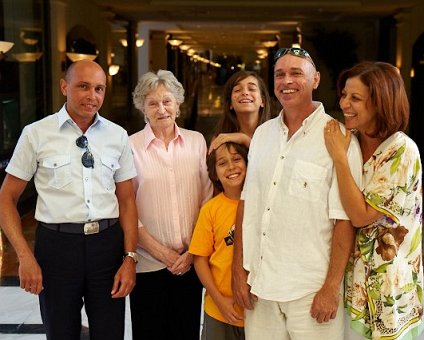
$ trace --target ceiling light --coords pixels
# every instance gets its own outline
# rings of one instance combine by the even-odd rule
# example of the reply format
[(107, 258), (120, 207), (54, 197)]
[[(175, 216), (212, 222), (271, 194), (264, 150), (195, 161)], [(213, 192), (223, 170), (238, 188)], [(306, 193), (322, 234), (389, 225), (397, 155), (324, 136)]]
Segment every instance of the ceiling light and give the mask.
[(136, 46), (139, 47), (143, 46), (144, 42), (144, 39), (140, 38), (137, 38), (136, 41)]
[(179, 48), (183, 51), (188, 51), (190, 48), (190, 46), (186, 45), (180, 45)]

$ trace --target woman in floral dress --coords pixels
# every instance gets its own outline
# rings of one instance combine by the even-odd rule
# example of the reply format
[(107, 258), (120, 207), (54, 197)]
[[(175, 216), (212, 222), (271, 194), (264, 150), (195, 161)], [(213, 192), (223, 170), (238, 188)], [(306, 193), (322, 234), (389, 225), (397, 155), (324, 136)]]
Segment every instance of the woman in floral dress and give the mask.
[[(415, 143), (403, 132), (407, 128), (409, 116), (409, 105), (403, 82), (398, 70), (392, 65), (381, 62), (362, 62), (343, 72), (339, 77), (338, 86), (340, 97), (340, 106), (343, 112), (347, 131), (345, 136), (341, 131), (338, 122), (332, 121), (327, 124), (324, 133), (327, 148), (333, 159), (339, 183), (340, 193), (344, 208), (356, 229), (356, 239), (351, 260), (346, 270), (345, 285), (345, 294), (346, 303), (351, 319), (346, 339), (415, 339), (420, 333), (423, 327), (422, 320), (423, 309), (422, 296), (423, 274), (422, 269), (422, 169), (419, 151)], [(360, 143), (364, 163), (363, 168), (363, 188), (358, 188), (351, 176), (347, 161), (346, 151), (351, 135), (350, 130), (354, 130)]]

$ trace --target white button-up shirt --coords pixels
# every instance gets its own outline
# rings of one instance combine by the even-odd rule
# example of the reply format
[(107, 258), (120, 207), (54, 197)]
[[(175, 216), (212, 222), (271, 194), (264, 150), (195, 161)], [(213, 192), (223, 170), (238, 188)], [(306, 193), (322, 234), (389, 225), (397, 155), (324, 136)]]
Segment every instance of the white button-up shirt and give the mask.
[[(288, 127), (283, 122), (283, 112), (277, 117), (261, 125), (256, 130), (250, 145), (248, 169), (242, 196), (245, 203), (243, 226), (243, 244), (244, 266), (249, 272), (248, 281), (252, 288), (252, 292), (262, 298), (275, 301), (289, 301), (303, 297), (320, 289), (326, 277), (329, 261), (332, 233), (335, 219), (349, 219), (344, 211), (339, 197), (337, 181), (332, 160), (326, 149), (324, 139), (324, 127), (331, 117), (326, 114), (321, 103), (314, 102), (316, 110), (304, 120), (300, 129), (288, 140)], [(351, 169), (359, 184), (362, 171), (362, 159), (358, 141), (353, 137), (348, 156)]]
[(81, 136), (82, 132), (68, 114), (64, 105), (60, 111), (25, 127), (15, 149), (14, 153), (6, 170), (9, 174), (29, 182), (34, 175), (34, 182), (38, 194), (35, 217), (39, 221), (50, 223), (78, 223), (108, 218), (115, 218), (119, 216), (118, 202), (115, 193), (115, 182), (121, 182), (132, 178), (136, 175), (131, 150), (128, 143), (128, 135), (124, 129), (101, 116), (97, 113), (94, 122), (85, 133), (88, 140), (88, 147), (94, 157), (94, 168), (87, 168), (82, 165), (81, 157), (87, 149), (76, 146), (76, 139)]

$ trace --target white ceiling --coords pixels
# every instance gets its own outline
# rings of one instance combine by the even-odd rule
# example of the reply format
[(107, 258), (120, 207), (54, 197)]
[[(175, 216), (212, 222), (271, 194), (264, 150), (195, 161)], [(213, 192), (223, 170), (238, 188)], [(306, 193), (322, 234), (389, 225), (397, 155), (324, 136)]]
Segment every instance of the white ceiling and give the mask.
[(292, 35), (297, 28), (309, 23), (344, 22), (349, 20), (366, 19), (374, 20), (382, 17), (391, 16), (403, 11), (407, 11), (421, 0), (404, 0), (329, 0), (325, 1), (311, 0), (307, 1), (285, 0), (245, 0), (241, 1), (225, 0), (188, 0), (182, 1), (160, 0), (91, 0), (117, 20), (138, 22), (142, 21), (167, 23), (173, 28), (166, 31), (176, 37), (182, 39), (185, 43), (198, 49), (212, 49), (215, 53), (240, 54), (250, 46), (252, 50), (260, 48), (264, 41), (274, 39), (282, 34)]

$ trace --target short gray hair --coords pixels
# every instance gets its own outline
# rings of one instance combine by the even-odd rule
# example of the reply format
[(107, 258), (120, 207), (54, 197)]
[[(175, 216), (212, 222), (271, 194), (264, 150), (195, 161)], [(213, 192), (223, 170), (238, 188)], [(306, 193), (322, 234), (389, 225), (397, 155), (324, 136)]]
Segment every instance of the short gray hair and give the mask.
[(148, 72), (143, 75), (139, 78), (138, 83), (133, 93), (133, 103), (137, 109), (144, 113), (143, 110), (146, 97), (152, 90), (156, 90), (161, 84), (170, 91), (173, 95), (178, 105), (182, 104), (184, 101), (184, 89), (181, 83), (177, 79), (171, 71), (163, 70), (158, 70), (157, 73), (152, 72)]

